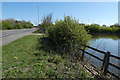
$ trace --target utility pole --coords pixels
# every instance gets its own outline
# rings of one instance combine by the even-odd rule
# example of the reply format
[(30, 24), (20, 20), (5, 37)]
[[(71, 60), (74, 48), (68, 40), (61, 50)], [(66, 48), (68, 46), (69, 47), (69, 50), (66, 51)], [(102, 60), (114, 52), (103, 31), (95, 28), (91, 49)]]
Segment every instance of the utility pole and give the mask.
[(39, 24), (39, 4), (38, 6), (38, 26)]
[(118, 23), (120, 26), (120, 0), (118, 3)]
[[(22, 13), (21, 15), (21, 23), (22, 21)], [(22, 27), (23, 29), (23, 24)]]

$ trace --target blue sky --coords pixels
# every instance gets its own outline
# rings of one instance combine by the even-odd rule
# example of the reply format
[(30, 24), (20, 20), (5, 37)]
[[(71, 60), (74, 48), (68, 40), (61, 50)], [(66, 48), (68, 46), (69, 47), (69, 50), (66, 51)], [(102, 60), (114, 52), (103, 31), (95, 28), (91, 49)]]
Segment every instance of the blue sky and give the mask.
[(79, 19), (79, 22), (82, 22), (83, 20), (83, 23), (88, 24), (96, 23), (102, 25), (102, 24), (111, 25), (118, 22), (118, 3), (116, 2), (3, 2), (2, 5), (2, 19), (13, 18), (17, 20), (23, 20), (30, 21), (35, 25), (37, 24), (38, 18), (38, 11), (37, 7), (39, 4), (39, 9), (40, 23), (44, 16), (50, 13), (54, 14), (53, 15), (53, 22), (55, 22), (57, 18), (58, 20), (63, 19), (64, 15), (69, 16), (76, 17), (74, 18)]

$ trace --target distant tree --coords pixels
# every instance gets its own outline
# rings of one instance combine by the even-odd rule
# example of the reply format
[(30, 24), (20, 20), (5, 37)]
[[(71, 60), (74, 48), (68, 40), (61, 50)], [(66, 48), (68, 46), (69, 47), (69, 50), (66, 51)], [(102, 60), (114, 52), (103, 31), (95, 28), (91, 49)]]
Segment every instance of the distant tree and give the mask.
[(88, 31), (88, 30), (90, 26), (91, 25), (86, 25), (84, 26), (87, 31)]
[(33, 24), (29, 21), (26, 23), (28, 24), (28, 28), (33, 28)]
[(2, 29), (5, 30), (9, 30), (14, 28), (14, 25), (9, 22), (4, 22), (3, 20), (2, 25)]
[(21, 26), (20, 21), (16, 21), (16, 22), (15, 28), (18, 29), (22, 29), (22, 24)]
[(78, 25), (85, 26), (85, 24), (83, 23), (81, 23)]
[[(7, 25), (9, 23), (13, 25), (12, 29), (14, 29), (15, 27), (14, 25), (15, 25), (15, 20), (13, 18), (5, 19), (5, 20), (3, 20), (3, 22), (6, 22)], [(9, 28), (11, 29), (10, 27)], [(7, 22), (9, 22), (7, 23)], [(8, 27), (7, 28), (8, 28)]]
[(4, 22), (8, 22), (14, 25), (16, 21), (17, 20), (12, 19), (14, 18), (11, 18), (3, 20)]
[(116, 27), (120, 27), (120, 25), (117, 23), (113, 25)]
[(112, 27), (118, 27), (116, 28), (120, 27), (120, 25), (118, 23), (114, 23), (116, 24), (109, 26)]
[(99, 32), (100, 30), (100, 25), (96, 24), (91, 24), (87, 29), (91, 31), (89, 32)]
[(33, 25), (30, 21), (26, 22), (25, 20), (19, 21), (15, 20), (11, 18), (9, 19), (2, 20), (2, 28), (3, 30), (12, 29), (16, 29), (29, 28), (33, 28)]
[(2, 22), (0, 20), (0, 31), (2, 28)]
[(103, 27), (107, 27), (104, 23), (102, 26)]
[(110, 27), (117, 27), (114, 25), (110, 25)]
[(22, 19), (21, 24), (23, 28), (28, 28), (27, 22), (24, 20), (23, 21)]

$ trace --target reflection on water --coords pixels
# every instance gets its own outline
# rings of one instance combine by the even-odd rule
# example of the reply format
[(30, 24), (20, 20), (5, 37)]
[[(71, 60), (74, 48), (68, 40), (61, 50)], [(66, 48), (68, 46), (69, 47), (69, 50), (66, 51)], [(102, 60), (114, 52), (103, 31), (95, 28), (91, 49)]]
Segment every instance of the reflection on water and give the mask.
[[(111, 52), (111, 54), (115, 55), (120, 57), (120, 34), (90, 34), (92, 35), (92, 39), (89, 41), (90, 45), (91, 46), (98, 49), (106, 52), (109, 51)], [(102, 62), (94, 58), (89, 56), (89, 55), (86, 54), (86, 57), (90, 60), (88, 61), (95, 65), (99, 67), (100, 69), (102, 65)], [(90, 49), (86, 50), (89, 52), (90, 52), (90, 53), (95, 55), (103, 59), (104, 57), (104, 55), (99, 53), (99, 52), (94, 51)], [(113, 68), (115, 67), (109, 66), (109, 71), (113, 72), (114, 73), (119, 76), (120, 76), (120, 70)], [(115, 64), (116, 65), (120, 66), (120, 60), (114, 59), (115, 58), (110, 58), (110, 62)]]
[(100, 33), (102, 34), (93, 33), (89, 35), (92, 35), (92, 39), (98, 39), (102, 38), (107, 39), (117, 40), (120, 39), (120, 34), (104, 34)]

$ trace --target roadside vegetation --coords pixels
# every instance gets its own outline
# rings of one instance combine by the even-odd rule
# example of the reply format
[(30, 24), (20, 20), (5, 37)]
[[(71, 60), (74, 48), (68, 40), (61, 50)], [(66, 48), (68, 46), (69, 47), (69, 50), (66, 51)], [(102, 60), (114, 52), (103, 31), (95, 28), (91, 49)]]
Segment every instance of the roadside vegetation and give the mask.
[(33, 28), (34, 27), (32, 23), (29, 21), (27, 22), (23, 20), (24, 21), (19, 21), (12, 19), (4, 19), (6, 20), (2, 20), (2, 30), (6, 30), (17, 29), (22, 29)]
[[(3, 64), (2, 62), (3, 74), (3, 78), (78, 78), (85, 79), (92, 78), (92, 75), (82, 67), (79, 61), (78, 60), (74, 60), (73, 57), (69, 56), (68, 54), (64, 54), (62, 55), (58, 53), (51, 49), (51, 47), (48, 42), (45, 36), (33, 35), (29, 35), (14, 41), (8, 44), (3, 46), (2, 48)], [(49, 50), (50, 48), (50, 52)]]
[(88, 33), (83, 26), (80, 26), (77, 20), (70, 18), (72, 17), (66, 16), (65, 15), (64, 20), (56, 21), (55, 25), (52, 24), (51, 20), (51, 16), (46, 16), (48, 17), (44, 18), (43, 23), (40, 27), (39, 25), (39, 31), (47, 35), (42, 36), (34, 35), (26, 36), (22, 38), (12, 42), (2, 47), (3, 59), (3, 77), (6, 78), (50, 78), (78, 78), (85, 79), (92, 78), (92, 76), (81, 64), (81, 63), (78, 58), (80, 58), (79, 54), (80, 56), (79, 48), (82, 48), (82, 46), (88, 44), (88, 42), (91, 36)]

